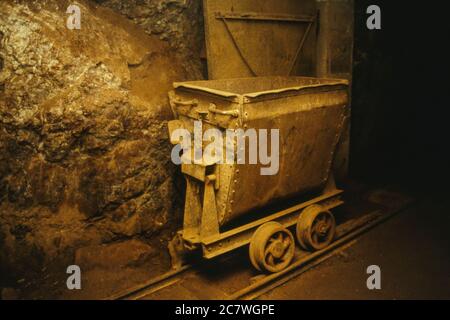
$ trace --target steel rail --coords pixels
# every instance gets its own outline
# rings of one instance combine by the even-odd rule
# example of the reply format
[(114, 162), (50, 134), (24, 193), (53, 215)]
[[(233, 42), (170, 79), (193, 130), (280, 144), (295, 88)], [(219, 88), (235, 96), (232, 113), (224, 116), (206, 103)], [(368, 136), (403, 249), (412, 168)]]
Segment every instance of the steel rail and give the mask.
[(131, 288), (109, 297), (104, 300), (136, 300), (170, 286), (181, 280), (178, 276), (180, 276), (188, 271), (192, 269), (192, 265), (185, 265), (180, 268), (175, 270), (172, 270), (161, 275), (135, 287)]

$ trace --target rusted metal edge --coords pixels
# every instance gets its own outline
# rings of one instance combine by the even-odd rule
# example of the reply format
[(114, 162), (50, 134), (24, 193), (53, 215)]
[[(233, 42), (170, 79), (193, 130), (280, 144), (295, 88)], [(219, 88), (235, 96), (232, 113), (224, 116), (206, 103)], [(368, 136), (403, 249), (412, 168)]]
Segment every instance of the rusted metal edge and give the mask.
[(200, 85), (196, 85), (195, 83), (203, 83), (203, 81), (194, 81), (190, 82), (177, 82), (173, 83), (173, 87), (176, 89), (186, 89), (190, 91), (205, 93), (211, 94), (211, 95), (220, 97), (225, 98), (232, 101), (237, 102), (239, 98), (241, 95), (224, 91), (215, 89), (208, 88)]
[(242, 12), (238, 13), (234, 12), (215, 12), (216, 19), (242, 20), (250, 20), (269, 21), (292, 22), (311, 22), (315, 20), (315, 16), (307, 15), (302, 15), (280, 14), (273, 14), (254, 12)]
[(298, 94), (302, 91), (304, 91), (321, 88), (324, 91), (334, 91), (338, 88), (345, 89), (348, 85), (348, 80), (335, 80), (335, 83), (319, 84), (288, 87), (280, 89), (271, 90), (244, 94), (244, 103), (246, 98), (250, 99), (257, 98), (267, 95), (277, 94), (294, 91)]
[[(322, 88), (326, 91), (333, 91), (341, 87), (344, 89), (348, 87), (349, 81), (344, 79), (318, 79), (323, 80), (333, 81), (332, 83), (296, 86), (292, 87), (288, 87), (280, 89), (270, 90), (252, 93), (240, 94), (232, 93), (220, 90), (205, 87), (200, 85), (204, 81), (195, 82), (197, 81), (189, 82), (175, 82), (173, 85), (175, 89), (181, 88), (183, 89), (187, 89), (191, 91), (208, 93), (217, 96), (225, 98), (230, 99), (235, 102), (237, 102), (241, 100), (245, 103), (249, 103), (253, 99), (268, 95), (272, 95), (277, 94), (288, 92), (297, 92), (305, 90), (309, 90), (313, 89)], [(254, 79), (252, 78), (242, 78), (238, 80), (250, 79)]]
[[(279, 93), (273, 93), (269, 92), (253, 97), (244, 96), (243, 104), (257, 103), (258, 102), (274, 100), (282, 98), (296, 97), (299, 96), (309, 94), (331, 93), (348, 92), (348, 87), (345, 85), (334, 85), (334, 86), (322, 88), (321, 87), (317, 88), (304, 88), (299, 91), (295, 89), (290, 91), (289, 87), (286, 91)], [(345, 102), (336, 105), (346, 105), (349, 103)]]

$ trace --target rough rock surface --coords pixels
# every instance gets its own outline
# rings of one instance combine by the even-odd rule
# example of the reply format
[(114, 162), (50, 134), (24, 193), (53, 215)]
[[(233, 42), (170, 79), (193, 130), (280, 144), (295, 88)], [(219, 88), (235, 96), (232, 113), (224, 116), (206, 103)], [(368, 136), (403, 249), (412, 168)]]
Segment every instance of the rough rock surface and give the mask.
[(81, 30), (69, 30), (66, 26), (66, 8), (73, 3), (65, 0), (34, 1), (0, 1), (0, 268), (2, 272), (27, 273), (81, 247), (117, 241), (139, 235), (152, 237), (176, 223), (182, 198), (176, 168), (170, 161), (170, 148), (165, 122), (171, 117), (166, 96), (172, 82), (196, 78), (196, 74), (190, 74), (168, 44), (156, 37), (148, 35), (126, 19), (108, 9), (78, 0), (82, 11)]
[(130, 0), (126, 1), (120, 0), (94, 0), (100, 4), (106, 6), (122, 14), (144, 29), (146, 33), (157, 36), (162, 40), (166, 40), (174, 50), (183, 57), (185, 67), (192, 73), (200, 77), (203, 71), (203, 67), (200, 58), (204, 49), (204, 32), (202, 0)]

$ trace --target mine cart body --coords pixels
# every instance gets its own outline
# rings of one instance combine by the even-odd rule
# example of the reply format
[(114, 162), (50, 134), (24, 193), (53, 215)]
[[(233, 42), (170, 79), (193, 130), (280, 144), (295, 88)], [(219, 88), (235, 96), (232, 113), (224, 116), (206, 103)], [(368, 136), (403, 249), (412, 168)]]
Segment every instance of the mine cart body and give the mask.
[[(348, 99), (348, 82), (344, 80), (324, 79), (300, 77), (257, 77), (240, 79), (199, 81), (175, 83), (174, 90), (169, 94), (171, 106), (176, 119), (168, 124), (170, 133), (182, 128), (194, 133), (194, 121), (202, 121), (202, 131), (217, 127), (225, 135), (226, 130), (279, 129), (279, 171), (273, 175), (261, 175), (261, 169), (268, 166), (263, 164), (211, 163), (206, 162), (181, 165), (187, 184), (183, 229), (180, 233), (183, 242), (190, 248), (202, 247), (205, 257), (210, 258), (249, 243), (253, 231), (264, 222), (275, 220), (288, 227), (296, 223), (296, 213), (307, 205), (318, 203), (330, 209), (342, 203), (339, 199), (340, 192), (330, 182), (330, 173), (334, 154), (344, 124)], [(308, 200), (283, 211), (258, 216), (258, 212), (264, 212), (264, 208), (286, 199), (299, 199), (306, 194), (315, 195)], [(225, 227), (239, 218), (251, 214), (257, 219), (231, 229)]]

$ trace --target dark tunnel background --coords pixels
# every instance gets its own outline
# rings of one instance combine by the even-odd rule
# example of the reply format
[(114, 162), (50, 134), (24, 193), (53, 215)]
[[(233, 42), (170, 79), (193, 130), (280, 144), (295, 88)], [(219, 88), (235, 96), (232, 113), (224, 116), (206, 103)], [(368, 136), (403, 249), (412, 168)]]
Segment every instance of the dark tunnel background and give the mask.
[[(354, 71), (352, 99), (352, 138), (350, 172), (353, 178), (382, 183), (393, 183), (429, 191), (448, 188), (448, 183), (450, 158), (447, 149), (449, 145), (448, 138), (449, 122), (448, 113), (450, 58), (448, 42), (450, 38), (450, 12), (445, 10), (444, 2), (420, 3), (405, 1), (377, 1), (355, 0), (355, 26)], [(366, 8), (372, 4), (380, 5), (382, 16), (382, 29), (371, 31), (366, 28)]]

